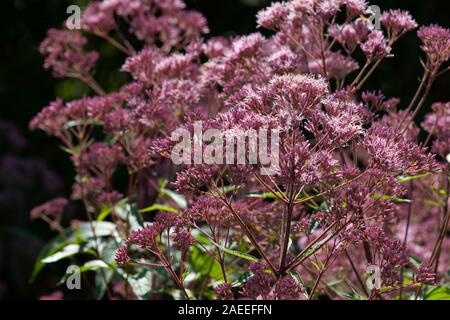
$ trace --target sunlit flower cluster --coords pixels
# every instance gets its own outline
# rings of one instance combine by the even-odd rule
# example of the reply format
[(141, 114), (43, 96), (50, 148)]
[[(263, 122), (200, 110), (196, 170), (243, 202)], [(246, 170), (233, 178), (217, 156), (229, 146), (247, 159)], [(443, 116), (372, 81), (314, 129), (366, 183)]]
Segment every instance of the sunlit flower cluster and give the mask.
[[(46, 67), (58, 77), (75, 77), (89, 85), (94, 95), (70, 102), (56, 99), (31, 121), (31, 129), (40, 129), (60, 139), (76, 170), (72, 199), (81, 201), (92, 229), (100, 220), (114, 225), (115, 262), (107, 260), (131, 278), (143, 270), (155, 270), (151, 280), (158, 288), (151, 297), (158, 298), (158, 292), (179, 293), (183, 298), (252, 299), (314, 299), (321, 295), (333, 299), (349, 298), (348, 290), (355, 297), (373, 299), (414, 298), (428, 285), (444, 282), (450, 260), (448, 234), (450, 212), (448, 208), (449, 195), (450, 107), (448, 103), (436, 103), (420, 128), (415, 122), (417, 114), (422, 110), (431, 87), (443, 72), (450, 57), (450, 30), (437, 26), (421, 27), (418, 33), (426, 61), (422, 81), (413, 100), (409, 102), (386, 96), (380, 91), (365, 88), (367, 81), (383, 60), (394, 56), (396, 41), (419, 26), (407, 11), (389, 10), (381, 16), (382, 29), (376, 30), (367, 22), (368, 4), (361, 0), (297, 0), (274, 3), (256, 15), (258, 27), (267, 29), (269, 36), (258, 33), (227, 38), (206, 36), (208, 29), (205, 18), (199, 13), (186, 10), (182, 0), (105, 0), (93, 2), (85, 9), (83, 31), (60, 31), (51, 29), (41, 47)], [(172, 147), (171, 134), (181, 127), (191, 133), (200, 119), (207, 129), (214, 128), (229, 136), (241, 129), (277, 129), (279, 133), (279, 169), (271, 175), (261, 175), (261, 164), (196, 164), (175, 167), (170, 158)], [(97, 35), (127, 55), (121, 70), (130, 76), (118, 92), (109, 92), (94, 80), (92, 73), (99, 54), (84, 51), (86, 40), (83, 34)], [(56, 200), (34, 210), (33, 218), (44, 214), (61, 214), (66, 201)], [(365, 281), (366, 271), (373, 266), (380, 268), (381, 288), (367, 288)], [(120, 26), (128, 23), (130, 33), (143, 44), (138, 50), (121, 32)], [(92, 242), (98, 259), (108, 259), (97, 240)], [(113, 278), (112, 283), (128, 282), (128, 277)], [(199, 270), (199, 264), (209, 265), (210, 270)], [(347, 278), (347, 284), (332, 280)], [(129, 292), (124, 298), (138, 297)]]

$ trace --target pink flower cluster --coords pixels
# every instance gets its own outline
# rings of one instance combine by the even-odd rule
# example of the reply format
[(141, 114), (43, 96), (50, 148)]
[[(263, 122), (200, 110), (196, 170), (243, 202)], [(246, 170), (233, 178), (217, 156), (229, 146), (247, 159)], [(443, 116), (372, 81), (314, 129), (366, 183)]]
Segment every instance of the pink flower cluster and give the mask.
[(47, 69), (51, 69), (55, 77), (65, 77), (69, 76), (80, 77), (86, 77), (93, 68), (99, 57), (98, 52), (93, 51), (85, 53), (82, 48), (87, 44), (87, 39), (79, 33), (75, 31), (70, 31), (54, 29), (50, 29), (48, 32), (47, 37), (41, 44), (39, 49), (40, 53), (46, 57), (44, 67)]
[[(386, 11), (381, 18), (383, 30), (375, 30), (366, 20), (368, 5), (364, 0), (296, 0), (274, 3), (256, 15), (258, 26), (272, 33), (267, 37), (259, 33), (228, 38), (221, 37), (201, 38), (209, 31), (202, 14), (185, 10), (182, 0), (105, 0), (92, 2), (83, 13), (83, 32), (99, 36), (127, 55), (121, 70), (131, 76), (118, 92), (107, 92), (90, 75), (98, 55), (82, 51), (87, 40), (79, 33), (51, 30), (41, 49), (47, 67), (57, 76), (76, 77), (88, 84), (96, 95), (69, 102), (57, 99), (33, 119), (30, 126), (59, 138), (70, 155), (77, 173), (72, 199), (82, 200), (91, 225), (106, 207), (122, 242), (115, 255), (116, 264), (132, 276), (139, 267), (162, 269), (169, 278), (154, 279), (162, 289), (175, 288), (187, 298), (216, 297), (220, 299), (312, 299), (321, 294), (333, 299), (344, 299), (345, 284), (330, 285), (331, 281), (345, 277), (352, 291), (367, 299), (414, 298), (422, 287), (442, 281), (450, 259), (448, 252), (449, 202), (450, 104), (436, 103), (420, 128), (414, 121), (424, 106), (432, 84), (446, 71), (445, 66), (450, 57), (450, 30), (437, 26), (421, 27), (418, 33), (427, 61), (421, 83), (411, 102), (387, 97), (380, 91), (364, 91), (364, 85), (385, 58), (393, 57), (394, 45), (404, 34), (419, 26), (409, 13), (401, 10)], [(204, 130), (214, 128), (229, 137), (240, 130), (278, 129), (279, 135), (279, 169), (272, 175), (261, 175), (261, 164), (197, 164), (178, 168), (169, 160), (174, 144), (170, 134), (181, 128), (193, 133), (195, 121), (203, 120)], [(362, 280), (368, 267), (376, 265), (380, 270), (382, 288), (370, 290)], [(137, 51), (121, 29), (123, 24), (129, 25), (127, 32), (142, 42), (143, 48)], [(212, 266), (209, 273), (197, 270), (196, 258)], [(128, 178), (127, 188), (116, 184), (116, 176), (125, 172)], [(60, 206), (48, 205), (33, 212), (59, 211)], [(194, 280), (186, 280), (186, 271), (192, 271)], [(429, 138), (419, 140), (424, 128)], [(411, 262), (413, 256), (421, 262), (417, 265)], [(137, 226), (135, 220), (146, 220)]]

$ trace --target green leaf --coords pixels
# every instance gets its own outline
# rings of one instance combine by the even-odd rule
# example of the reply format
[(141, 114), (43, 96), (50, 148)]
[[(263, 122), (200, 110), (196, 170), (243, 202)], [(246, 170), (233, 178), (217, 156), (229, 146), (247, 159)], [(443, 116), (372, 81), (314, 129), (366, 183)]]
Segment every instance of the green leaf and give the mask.
[[(37, 258), (29, 281), (32, 282), (37, 276), (46, 264), (52, 263), (73, 255), (79, 252), (78, 251), (74, 252), (77, 245), (80, 253), (90, 253), (92, 251), (88, 249), (94, 246), (85, 245), (81, 250), (82, 244), (89, 244), (90, 239), (94, 238), (90, 224), (87, 222), (79, 225), (75, 231), (69, 228), (64, 231), (65, 235), (65, 238), (58, 236), (53, 239), (42, 249)], [(105, 237), (115, 235), (117, 234), (115, 224), (108, 222), (93, 222), (97, 237)]]
[(393, 196), (385, 195), (375, 194), (374, 197), (375, 200), (381, 200), (392, 201), (396, 203), (409, 203), (413, 202), (409, 199), (406, 199), (394, 197)]
[(92, 260), (87, 262), (80, 268), (82, 272), (88, 271), (92, 271), (100, 269), (109, 269), (112, 267), (102, 260)]
[(187, 208), (187, 201), (185, 197), (184, 196), (177, 193), (168, 189), (161, 189), (161, 192), (162, 194), (167, 196), (173, 200), (180, 208), (185, 209)]
[(432, 174), (430, 173), (423, 173), (425, 174), (421, 174), (410, 176), (403, 176), (398, 178), (398, 182), (401, 183), (409, 182), (410, 181), (420, 179), (428, 176)]
[(247, 197), (254, 198), (274, 199), (276, 199), (278, 194), (281, 198), (282, 197), (282, 193), (276, 192), (278, 193), (266, 192), (264, 193), (251, 193), (247, 195)]
[(64, 146), (60, 146), (60, 149), (69, 154), (69, 155), (73, 155), (77, 153), (79, 149), (79, 146), (76, 146), (71, 149)]
[(98, 250), (100, 256), (103, 261), (110, 265), (114, 264), (116, 251), (120, 248), (120, 243), (116, 242), (114, 238), (109, 238), (107, 239), (102, 239), (99, 246)]
[(86, 120), (73, 120), (69, 121), (64, 125), (64, 129), (68, 129), (74, 127), (76, 127), (82, 125), (92, 125), (99, 126), (103, 125), (103, 122), (93, 119), (90, 119)]
[(436, 287), (427, 292), (427, 293), (424, 298), (424, 300), (450, 300), (450, 287)]
[(94, 299), (99, 300), (103, 298), (106, 292), (107, 288), (107, 286), (111, 280), (113, 276), (114, 272), (111, 270), (105, 269), (107, 270), (103, 270), (100, 272), (96, 272), (95, 275), (95, 286)]
[(137, 298), (140, 300), (148, 299), (152, 289), (152, 274), (151, 272), (147, 270), (143, 270), (143, 271), (135, 275), (131, 276), (128, 277), (128, 282)]
[(198, 247), (194, 245), (191, 250), (190, 258), (189, 262), (189, 266), (195, 273), (199, 273), (200, 275), (205, 277), (208, 276), (214, 279), (218, 280), (222, 279), (222, 274), (220, 265), (217, 260), (214, 259), (209, 255)]
[(257, 263), (258, 261), (259, 263), (259, 259), (249, 254), (226, 248), (223, 246), (212, 241), (211, 241), (215, 246), (224, 252), (237, 257)]
[(323, 239), (319, 241), (305, 251), (304, 250), (301, 254), (301, 258), (306, 257), (308, 257), (315, 253), (318, 250), (335, 235), (332, 234), (334, 233), (330, 233)]
[(367, 299), (363, 297), (359, 294), (352, 288), (353, 292), (351, 293), (346, 293), (339, 291), (335, 291), (343, 297), (350, 300), (356, 300), (360, 301), (363, 300), (367, 300)]
[(58, 251), (66, 245), (65, 241), (64, 240), (61, 236), (57, 236), (47, 243), (40, 252), (37, 258), (29, 281), (33, 283), (34, 280), (40, 272), (44, 267), (45, 265), (46, 264), (41, 261), (44, 259), (52, 255)]
[[(218, 188), (218, 190), (221, 194), (225, 194), (229, 193), (233, 191), (239, 190), (242, 186), (243, 185), (237, 185), (239, 186), (233, 185), (229, 185), (231, 186), (226, 186)], [(219, 196), (218, 192), (215, 190), (210, 190), (211, 194), (215, 196)]]
[(422, 262), (419, 258), (415, 256), (411, 256), (409, 259), (410, 263), (417, 268), (419, 268), (419, 267)]
[(110, 208), (105, 206), (104, 208), (103, 206), (97, 218), (97, 222), (103, 221), (111, 214), (111, 210)]
[(320, 205), (320, 209), (321, 211), (325, 211), (325, 212), (329, 211), (329, 207), (326, 201), (323, 201)]
[(93, 238), (94, 236), (93, 229), (94, 229), (96, 237), (104, 237), (111, 236), (115, 235), (116, 231), (116, 226), (114, 223), (102, 221), (93, 221), (91, 226), (91, 222), (87, 222), (80, 224), (76, 230), (76, 232), (83, 236), (85, 238)]
[(233, 282), (233, 286), (237, 287), (241, 287), (244, 286), (247, 281), (251, 278), (252, 274), (251, 272), (247, 271), (245, 271), (239, 275), (239, 277), (237, 281)]
[(293, 242), (292, 238), (289, 238), (287, 249), (289, 250), (291, 247), (293, 243)]
[(128, 221), (130, 225), (130, 229), (133, 230), (139, 229), (143, 227), (144, 226), (144, 222), (137, 208), (136, 204), (132, 204), (132, 205), (125, 203), (125, 204), (116, 208), (116, 215), (123, 220)]
[(320, 207), (315, 205), (314, 204), (310, 202), (306, 202), (305, 204), (309, 207), (315, 211), (319, 211), (320, 209)]
[(314, 219), (312, 219), (312, 222), (309, 229), (309, 234), (311, 234), (315, 232), (320, 226), (320, 224), (318, 220)]
[(146, 208), (142, 209), (139, 210), (140, 213), (146, 213), (156, 211), (161, 211), (173, 213), (177, 214), (178, 212), (179, 211), (169, 206), (167, 206), (159, 204), (155, 204)]
[[(112, 270), (113, 268), (102, 260), (93, 260), (86, 262), (84, 265), (79, 268), (80, 273), (91, 271), (96, 271), (100, 269), (105, 269)], [(64, 274), (64, 275), (59, 282), (58, 285), (60, 285), (66, 282), (66, 281), (70, 275), (71, 274)]]
[(43, 264), (48, 264), (56, 262), (60, 260), (74, 255), (80, 252), (80, 245), (76, 244), (70, 244), (66, 246), (61, 250), (41, 260)]
[[(102, 206), (101, 210), (97, 218), (97, 221), (103, 221), (110, 215), (112, 211), (110, 207), (106, 206)], [(117, 208), (122, 208), (127, 205), (128, 198), (127, 200), (126, 198), (119, 201), (114, 205), (114, 209), (117, 210), (119, 209)]]

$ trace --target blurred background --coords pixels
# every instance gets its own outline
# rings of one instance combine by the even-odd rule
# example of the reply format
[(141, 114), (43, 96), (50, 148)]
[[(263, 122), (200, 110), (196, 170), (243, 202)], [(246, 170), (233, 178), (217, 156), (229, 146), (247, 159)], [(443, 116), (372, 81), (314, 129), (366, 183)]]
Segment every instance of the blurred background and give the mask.
[[(56, 141), (41, 132), (29, 132), (28, 124), (32, 117), (57, 96), (67, 100), (78, 98), (89, 93), (89, 89), (76, 80), (56, 80), (42, 68), (43, 60), (39, 54), (38, 47), (49, 27), (60, 27), (67, 16), (66, 9), (71, 4), (84, 6), (88, 1), (64, 0), (2, 0), (0, 12), (0, 299), (33, 299), (55, 290), (54, 285), (59, 279), (61, 272), (52, 272), (52, 268), (47, 269), (31, 284), (29, 279), (37, 255), (45, 243), (54, 236), (42, 221), (31, 221), (29, 213), (34, 206), (57, 196), (69, 196), (74, 173), (69, 160)], [(394, 49), (396, 59), (385, 61), (367, 85), (368, 89), (381, 89), (387, 97), (396, 96), (407, 102), (411, 98), (418, 84), (418, 78), (421, 74), (419, 42), (413, 31), (401, 39)], [(195, 9), (207, 16), (212, 36), (229, 36), (250, 33), (256, 30), (256, 12), (271, 2), (267, 0), (185, 0), (189, 9)], [(449, 0), (373, 0), (370, 4), (377, 4), (381, 9), (400, 8), (409, 10), (420, 24), (436, 23), (448, 28), (450, 24)], [(101, 57), (95, 76), (102, 85), (110, 90), (118, 89), (127, 76), (116, 71), (125, 58), (107, 45), (98, 45)], [(433, 102), (450, 100), (450, 73), (437, 81), (426, 104), (427, 109)], [(76, 217), (77, 211), (73, 207), (70, 216)]]

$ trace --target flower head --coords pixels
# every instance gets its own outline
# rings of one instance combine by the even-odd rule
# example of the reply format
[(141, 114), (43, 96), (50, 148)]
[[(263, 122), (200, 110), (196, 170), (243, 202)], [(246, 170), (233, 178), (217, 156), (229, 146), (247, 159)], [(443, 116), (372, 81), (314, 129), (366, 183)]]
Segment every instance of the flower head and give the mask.
[(418, 37), (421, 39), (422, 43), (421, 49), (426, 53), (427, 57), (430, 67), (437, 70), (440, 66), (450, 58), (450, 30), (436, 25), (432, 25), (426, 26), (420, 28), (418, 32)]
[(281, 108), (291, 107), (297, 110), (306, 112), (322, 100), (328, 92), (328, 86), (324, 78), (315, 77), (311, 75), (281, 75), (273, 78), (265, 89), (270, 95), (274, 97), (274, 108), (282, 107)]
[(121, 69), (123, 71), (129, 72), (133, 77), (136, 80), (146, 83), (150, 83), (153, 79), (153, 73), (155, 69), (155, 64), (159, 62), (162, 58), (160, 54), (155, 49), (151, 48), (146, 48), (140, 52), (135, 55), (128, 58), (127, 59)]
[(299, 284), (293, 277), (289, 275), (290, 276), (285, 276), (278, 280), (276, 283), (274, 292), (277, 299), (280, 300), (301, 300), (305, 299), (304, 293), (302, 288)]
[(57, 99), (48, 106), (41, 110), (39, 114), (34, 117), (30, 123), (30, 129), (34, 130), (36, 129), (40, 129), (46, 132), (47, 134), (52, 135), (59, 137), (62, 135), (63, 126), (67, 123), (68, 119), (63, 109), (64, 107), (64, 103), (61, 99)]
[(341, 0), (341, 3), (346, 6), (346, 9), (348, 13), (349, 17), (353, 17), (364, 14), (366, 12), (368, 4), (365, 0)]
[(64, 30), (50, 29), (47, 34), (47, 38), (42, 42), (39, 48), (40, 53), (45, 57), (45, 61), (44, 65), (45, 69), (51, 69), (55, 77), (64, 77), (69, 76), (74, 77), (85, 77), (94, 66), (100, 55), (96, 51), (84, 52), (83, 49), (88, 40), (77, 31), (68, 31)]
[(450, 103), (434, 103), (432, 107), (433, 112), (432, 112), (426, 116), (424, 121), (421, 126), (429, 133), (430, 137), (434, 137), (432, 151), (437, 154), (444, 158), (446, 158), (449, 153), (450, 155), (450, 143), (449, 145), (450, 137)]
[(264, 9), (257, 14), (257, 20), (258, 26), (263, 27), (269, 29), (276, 29), (279, 25), (289, 14), (289, 9), (287, 4), (279, 2), (273, 2), (269, 7)]
[(232, 284), (230, 283), (225, 283), (218, 285), (215, 291), (216, 291), (216, 295), (222, 300), (231, 300), (233, 299)]
[(68, 203), (67, 199), (63, 198), (57, 198), (43, 204), (39, 206), (34, 208), (31, 212), (31, 215), (32, 219), (36, 219), (42, 216), (51, 216), (56, 218), (60, 218), (60, 217)]
[(383, 58), (387, 56), (391, 53), (391, 47), (388, 46), (387, 41), (382, 32), (378, 30), (375, 30), (370, 33), (366, 42), (361, 45), (361, 48), (366, 55), (367, 59), (370, 61), (379, 59)]
[(159, 236), (164, 229), (163, 225), (155, 223), (150, 226), (147, 226), (141, 229), (133, 231), (130, 235), (126, 241), (126, 245), (132, 245), (134, 244), (142, 248), (155, 248), (156, 244), (155, 240), (157, 236)]
[(254, 263), (249, 268), (253, 275), (246, 283), (243, 292), (242, 292), (244, 296), (255, 299), (261, 298), (266, 299), (268, 298), (270, 294), (272, 289), (273, 279), (270, 274), (264, 272), (265, 268), (266, 268), (265, 264), (261, 263)]
[(191, 233), (186, 230), (181, 230), (183, 231), (176, 232), (174, 236), (175, 247), (179, 250), (183, 252), (187, 250), (194, 244), (196, 240), (195, 239), (191, 234)]
[(395, 39), (404, 33), (410, 31), (414, 29), (418, 26), (416, 22), (412, 17), (409, 12), (401, 10), (391, 10), (382, 14), (380, 21), (386, 28), (389, 32), (392, 38)]
[(381, 169), (392, 174), (415, 174), (427, 172), (434, 169), (436, 165), (434, 157), (416, 144), (409, 140), (405, 137), (399, 136), (395, 130), (391, 128), (377, 126), (370, 129), (361, 143), (366, 149), (370, 157), (371, 165), (375, 168)]
[(97, 33), (107, 34), (113, 30), (117, 26), (114, 17), (114, 7), (110, 5), (108, 6), (106, 1), (104, 2), (93, 2), (89, 4), (86, 8), (83, 13), (82, 21), (83, 25), (83, 29), (90, 32)]
[(416, 278), (417, 282), (424, 283), (422, 284), (435, 285), (436, 283), (436, 273), (431, 270), (433, 269), (425, 264), (421, 264), (419, 267), (419, 271)]
[(115, 253), (115, 262), (116, 262), (118, 266), (128, 266), (131, 262), (131, 260), (128, 254), (128, 250), (126, 246), (121, 246)]

